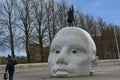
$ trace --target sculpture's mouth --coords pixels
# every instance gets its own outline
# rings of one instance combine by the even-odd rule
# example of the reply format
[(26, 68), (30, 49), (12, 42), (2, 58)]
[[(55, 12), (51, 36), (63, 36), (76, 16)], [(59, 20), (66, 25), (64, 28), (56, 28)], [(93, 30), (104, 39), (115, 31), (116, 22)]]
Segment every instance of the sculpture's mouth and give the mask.
[(55, 72), (57, 76), (61, 76), (64, 75), (64, 76), (72, 74), (72, 71), (67, 69), (61, 69), (59, 68), (55, 70)]

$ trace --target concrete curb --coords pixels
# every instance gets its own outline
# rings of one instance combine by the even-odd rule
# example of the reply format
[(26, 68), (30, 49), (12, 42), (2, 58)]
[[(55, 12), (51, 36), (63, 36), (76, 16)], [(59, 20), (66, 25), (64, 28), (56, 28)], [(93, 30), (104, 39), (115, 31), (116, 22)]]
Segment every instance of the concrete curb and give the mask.
[(109, 66), (116, 65), (120, 65), (120, 59), (113, 59), (109, 60), (99, 60), (98, 65), (99, 66)]
[[(15, 70), (17, 70), (14, 72), (19, 72), (28, 71), (44, 71), (48, 70), (48, 63), (31, 63), (29, 64), (18, 64), (15, 66)], [(113, 59), (111, 60), (99, 60), (98, 63), (97, 67), (104, 66), (109, 66), (116, 65), (120, 65), (120, 59)], [(0, 65), (0, 73), (4, 73), (5, 71), (5, 65)]]

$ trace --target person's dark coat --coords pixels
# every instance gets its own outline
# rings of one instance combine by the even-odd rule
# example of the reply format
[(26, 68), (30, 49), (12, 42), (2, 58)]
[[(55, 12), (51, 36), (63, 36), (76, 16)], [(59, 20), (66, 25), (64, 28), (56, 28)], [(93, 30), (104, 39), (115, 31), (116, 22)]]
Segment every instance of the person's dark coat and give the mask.
[(9, 61), (7, 62), (5, 71), (7, 72), (8, 71), (9, 72), (10, 71), (14, 72), (15, 70), (15, 65), (17, 64), (16, 60), (9, 59), (11, 60), (7, 60)]

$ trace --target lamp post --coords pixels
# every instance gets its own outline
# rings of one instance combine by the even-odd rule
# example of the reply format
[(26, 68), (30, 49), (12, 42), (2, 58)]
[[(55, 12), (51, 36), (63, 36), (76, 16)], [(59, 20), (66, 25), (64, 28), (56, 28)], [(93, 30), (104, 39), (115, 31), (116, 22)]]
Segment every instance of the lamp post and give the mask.
[(0, 66), (2, 63), (2, 58), (0, 54)]
[(119, 49), (118, 42), (116, 34), (116, 32), (115, 28), (113, 28), (114, 30), (115, 41), (117, 50), (118, 56), (119, 60), (120, 58), (120, 54)]
[(0, 66), (1, 64), (1, 55), (0, 57)]

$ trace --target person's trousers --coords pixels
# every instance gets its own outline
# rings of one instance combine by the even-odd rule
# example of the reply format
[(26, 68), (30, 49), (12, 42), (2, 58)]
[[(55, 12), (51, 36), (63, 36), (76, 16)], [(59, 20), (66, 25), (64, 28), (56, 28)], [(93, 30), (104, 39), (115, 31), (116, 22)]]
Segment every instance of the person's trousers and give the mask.
[(14, 72), (12, 71), (7, 72), (9, 73), (9, 80), (13, 80), (14, 74)]

